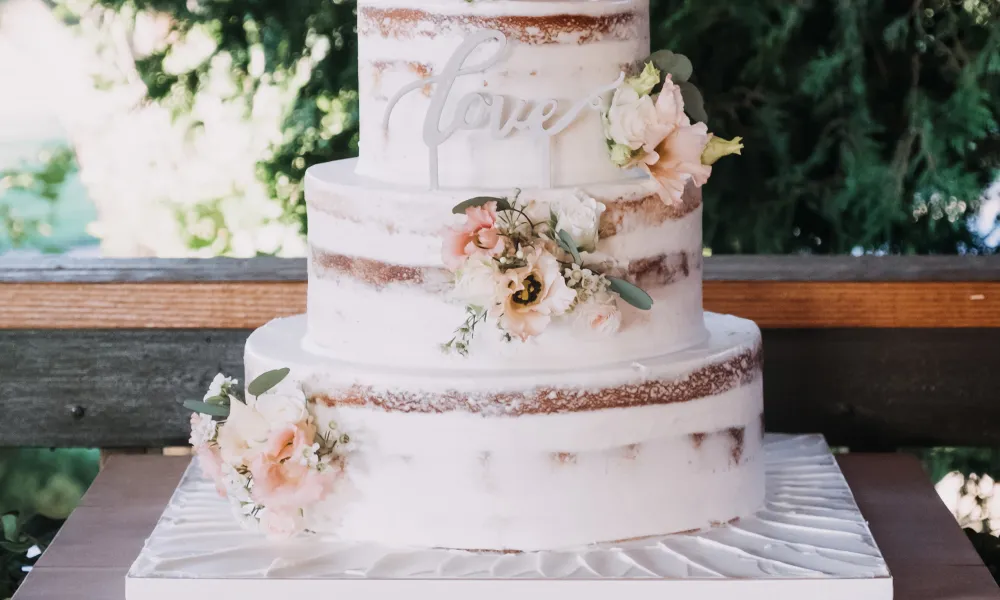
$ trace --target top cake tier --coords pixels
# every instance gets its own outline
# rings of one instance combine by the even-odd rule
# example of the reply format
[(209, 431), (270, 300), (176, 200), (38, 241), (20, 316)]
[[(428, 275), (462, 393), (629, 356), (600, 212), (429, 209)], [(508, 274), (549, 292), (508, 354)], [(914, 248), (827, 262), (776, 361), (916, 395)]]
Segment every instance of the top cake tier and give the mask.
[[(360, 0), (358, 10), (360, 137), (359, 175), (398, 184), (424, 186), (431, 184), (432, 149), (426, 143), (425, 128), (446, 134), (454, 124), (460, 126), (437, 146), (437, 174), (440, 187), (523, 187), (569, 186), (620, 180), (627, 176), (609, 160), (600, 114), (586, 101), (608, 90), (623, 70), (649, 54), (648, 0), (483, 0)], [(553, 136), (533, 135), (516, 127), (503, 138), (495, 131), (518, 120), (530, 122), (533, 111), (548, 131), (565, 117), (569, 125)], [(483, 35), (485, 31), (500, 32), (505, 40), (491, 37), (472, 47), (462, 61), (463, 42), (472, 34)], [(460, 73), (449, 77), (449, 60)], [(440, 102), (440, 115), (433, 108)]]

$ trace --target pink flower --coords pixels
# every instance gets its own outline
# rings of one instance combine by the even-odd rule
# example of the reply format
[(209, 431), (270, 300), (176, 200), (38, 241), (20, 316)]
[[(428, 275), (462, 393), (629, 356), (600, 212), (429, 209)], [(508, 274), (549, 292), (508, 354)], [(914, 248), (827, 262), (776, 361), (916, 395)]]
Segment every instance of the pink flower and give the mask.
[(699, 188), (706, 183), (711, 174), (712, 167), (702, 164), (701, 156), (709, 140), (707, 126), (703, 123), (696, 124), (677, 128), (657, 146), (655, 152), (649, 154), (650, 162), (644, 164), (647, 171), (660, 184), (662, 197), (670, 203), (680, 203), (685, 186), (690, 182)]
[(454, 271), (458, 269), (467, 257), (480, 253), (490, 256), (498, 256), (503, 252), (505, 244), (496, 227), (496, 201), (491, 201), (480, 207), (468, 207), (465, 212), (466, 220), (462, 225), (451, 228), (446, 232), (443, 242), (442, 253), (443, 262), (450, 270)]
[(641, 166), (660, 184), (662, 198), (669, 203), (679, 203), (688, 181), (699, 187), (706, 183), (711, 174), (711, 167), (702, 163), (702, 155), (711, 137), (704, 123), (692, 124), (684, 111), (684, 103), (680, 88), (672, 82), (672, 78), (668, 75), (655, 103), (656, 123), (647, 129), (643, 144), (643, 151), (629, 166)]
[(309, 463), (308, 457), (315, 454), (315, 426), (301, 422), (274, 432), (262, 451), (250, 461), (249, 467), (254, 483), (252, 493), (254, 500), (270, 509), (289, 510), (306, 508), (322, 499), (342, 472), (339, 464), (326, 465), (321, 472), (317, 466)]
[(277, 540), (289, 538), (302, 531), (303, 527), (301, 511), (296, 509), (290, 510), (283, 510), (271, 508), (265, 508), (261, 513), (259, 517), (259, 523), (261, 528), (270, 539)]
[(494, 309), (494, 313), (500, 312), (499, 321), (501, 328), (509, 334), (524, 340), (532, 336), (540, 334), (548, 325), (553, 317), (566, 313), (576, 299), (576, 292), (567, 286), (561, 272), (559, 263), (551, 254), (538, 248), (532, 253), (526, 254), (527, 266), (509, 270), (502, 275), (508, 282), (505, 296), (500, 304)]
[(222, 468), (223, 462), (217, 445), (203, 444), (195, 448), (195, 452), (199, 462), (201, 469), (204, 474), (212, 479), (220, 496), (225, 498), (227, 495), (222, 474)]

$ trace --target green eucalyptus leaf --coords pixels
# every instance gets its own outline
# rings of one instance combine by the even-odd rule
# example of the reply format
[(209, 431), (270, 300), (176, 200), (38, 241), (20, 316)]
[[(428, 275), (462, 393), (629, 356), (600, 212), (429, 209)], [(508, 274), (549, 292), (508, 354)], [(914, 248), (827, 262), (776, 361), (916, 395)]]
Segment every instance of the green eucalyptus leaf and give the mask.
[(464, 214), (468, 208), (481, 207), (491, 202), (497, 202), (497, 210), (510, 210), (510, 205), (506, 198), (483, 196), (478, 196), (464, 201), (455, 206), (451, 211), (455, 214)]
[(679, 84), (680, 89), (685, 107), (685, 112), (696, 122), (707, 122), (708, 116), (705, 109), (703, 96), (699, 90), (694, 85), (689, 82), (684, 82)]
[(247, 390), (250, 395), (259, 396), (264, 394), (283, 381), (290, 371), (288, 367), (265, 372), (258, 376), (248, 385)]
[(663, 75), (670, 74), (675, 84), (688, 81), (693, 73), (693, 66), (690, 60), (686, 56), (674, 53), (668, 50), (661, 50), (652, 54), (647, 60), (647, 62), (652, 62), (656, 68), (660, 70)]
[(576, 242), (566, 230), (559, 230), (557, 234), (558, 236), (558, 242), (560, 246), (572, 256), (575, 263), (582, 266), (582, 261)]
[(653, 304), (652, 298), (642, 289), (622, 279), (613, 277), (608, 277), (610, 284), (610, 289), (621, 297), (627, 303), (641, 310), (649, 310)]
[(229, 406), (216, 404), (210, 404), (205, 402), (194, 400), (185, 400), (182, 405), (191, 411), (215, 417), (228, 417), (230, 412)]

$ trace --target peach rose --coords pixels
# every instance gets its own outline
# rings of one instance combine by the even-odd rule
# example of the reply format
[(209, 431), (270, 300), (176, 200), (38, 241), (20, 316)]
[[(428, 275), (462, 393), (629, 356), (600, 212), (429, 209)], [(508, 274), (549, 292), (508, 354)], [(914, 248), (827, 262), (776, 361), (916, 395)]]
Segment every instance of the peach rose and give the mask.
[(511, 335), (524, 340), (532, 336), (540, 334), (548, 325), (553, 317), (565, 314), (576, 299), (576, 292), (567, 286), (560, 270), (560, 265), (552, 255), (541, 250), (536, 250), (525, 257), (529, 263), (524, 267), (509, 270), (503, 275), (508, 281), (506, 296), (494, 312), (499, 312), (499, 322), (502, 329)]
[(321, 471), (307, 459), (315, 454), (316, 447), (315, 437), (316, 431), (315, 426), (302, 422), (273, 432), (271, 437), (261, 452), (250, 461), (249, 469), (254, 481), (252, 494), (255, 501), (269, 508), (286, 509), (301, 509), (317, 502), (323, 498), (341, 472), (340, 465), (329, 465)]
[(576, 315), (576, 323), (586, 329), (601, 335), (610, 335), (615, 333), (621, 328), (622, 314), (610, 294), (604, 292), (594, 299), (577, 306), (574, 311)]
[(469, 207), (465, 213), (466, 220), (462, 225), (451, 228), (445, 233), (442, 249), (442, 256), (444, 264), (452, 271), (457, 270), (467, 257), (479, 253), (483, 253), (489, 256), (498, 256), (503, 252), (505, 244), (496, 227), (497, 214), (495, 201), (491, 201), (480, 207)]

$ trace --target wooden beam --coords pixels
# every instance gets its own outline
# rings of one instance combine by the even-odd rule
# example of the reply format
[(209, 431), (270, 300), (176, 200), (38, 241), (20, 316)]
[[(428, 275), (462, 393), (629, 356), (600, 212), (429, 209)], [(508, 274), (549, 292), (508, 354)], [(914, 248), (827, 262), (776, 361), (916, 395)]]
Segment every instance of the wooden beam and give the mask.
[[(305, 312), (306, 290), (305, 282), (269, 282), (231, 281), (225, 282), (137, 283), (12, 283), (0, 285), (0, 329), (43, 329), (198, 328), (246, 329), (257, 328), (273, 318)], [(756, 321), (762, 328), (915, 327), (1000, 327), (1000, 282), (886, 282), (707, 281), (704, 285), (704, 303), (706, 310), (736, 315)]]
[[(805, 432), (823, 431), (832, 444), (871, 449), (910, 445), (967, 445), (1000, 446), (1000, 403), (996, 402), (996, 374), (1000, 369), (1000, 355), (996, 350), (997, 331), (989, 329), (843, 329), (835, 330), (764, 330), (764, 378), (767, 427), (772, 431)], [(6, 426), (0, 429), (0, 445), (120, 447), (158, 447), (183, 444), (187, 438), (189, 413), (179, 405), (185, 399), (199, 398), (217, 371), (239, 376), (243, 373), (242, 352), (247, 330), (122, 330), (94, 331), (0, 331), (0, 412)]]
[[(1000, 281), (1000, 258), (991, 256), (879, 256), (717, 255), (704, 260), (704, 280), (709, 281), (861, 282), (939, 282)], [(263, 257), (247, 259), (214, 258), (208, 259), (137, 259), (42, 257), (15, 258), (0, 256), (0, 283), (168, 283), (191, 282), (304, 282), (308, 278), (305, 258), (281, 258)]]

